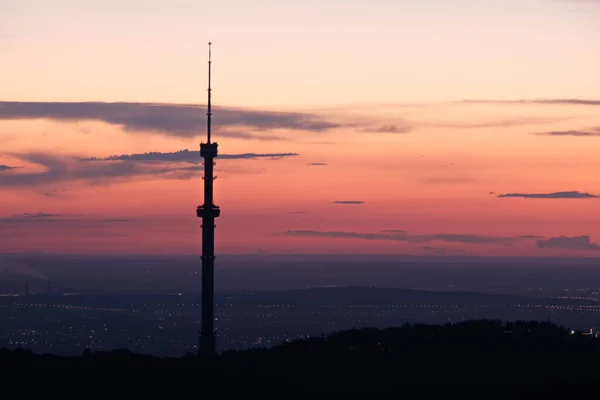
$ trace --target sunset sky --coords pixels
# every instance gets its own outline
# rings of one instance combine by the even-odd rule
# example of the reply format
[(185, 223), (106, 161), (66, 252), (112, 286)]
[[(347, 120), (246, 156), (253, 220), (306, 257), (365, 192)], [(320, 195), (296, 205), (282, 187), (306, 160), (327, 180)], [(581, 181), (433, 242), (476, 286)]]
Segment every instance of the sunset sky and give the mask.
[(214, 137), (220, 145), (214, 196), (223, 213), (217, 221), (216, 253), (357, 253), (435, 255), (479, 255), (600, 256), (600, 0), (257, 0), (253, 1), (115, 0), (0, 0), (0, 253), (29, 252), (104, 254), (200, 254), (200, 222), (194, 210), (202, 201), (202, 166), (198, 148), (205, 135), (207, 42), (213, 41)]

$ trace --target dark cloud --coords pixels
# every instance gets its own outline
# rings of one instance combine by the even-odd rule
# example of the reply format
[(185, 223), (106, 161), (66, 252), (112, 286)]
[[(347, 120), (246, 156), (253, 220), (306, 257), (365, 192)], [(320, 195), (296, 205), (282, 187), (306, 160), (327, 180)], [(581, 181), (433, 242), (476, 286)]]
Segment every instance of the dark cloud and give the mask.
[(536, 245), (540, 248), (557, 248), (562, 249), (585, 250), (600, 250), (600, 245), (595, 243), (591, 242), (590, 237), (591, 236), (584, 235), (580, 236), (569, 237), (567, 236), (553, 237), (546, 239), (539, 240)]
[[(48, 119), (67, 122), (94, 120), (121, 126), (124, 130), (132, 132), (154, 132), (170, 136), (193, 137), (203, 134), (206, 125), (205, 106), (180, 104), (120, 103), (86, 102), (73, 103), (17, 102), (0, 102), (0, 120), (33, 119)], [(330, 122), (315, 114), (251, 110), (238, 108), (214, 107), (215, 135), (240, 138), (268, 140), (276, 140), (281, 138), (263, 134), (266, 130), (285, 129), (322, 132), (342, 126), (336, 123)], [(247, 129), (257, 131), (257, 134), (247, 133)]]
[(331, 231), (300, 230), (292, 230), (282, 233), (286, 236), (309, 237), (317, 237), (340, 238), (365, 239), (368, 240), (392, 240), (403, 241), (405, 240), (403, 236), (399, 236), (381, 233), (361, 233), (353, 232)]
[(365, 130), (368, 132), (379, 133), (381, 133), (402, 134), (407, 133), (413, 130), (413, 127), (406, 125), (386, 124), (388, 125), (383, 125), (379, 127), (369, 129)]
[(543, 193), (534, 194), (530, 193), (515, 193), (501, 194), (496, 197), (503, 198), (524, 198), (547, 199), (573, 199), (596, 198), (600, 197), (597, 195), (575, 191), (567, 191), (565, 192)]
[(441, 241), (462, 243), (469, 244), (504, 244), (515, 240), (518, 238), (508, 237), (482, 236), (483, 235), (456, 234), (445, 234), (441, 234), (409, 236), (411, 241)]
[(367, 203), (365, 201), (357, 200), (341, 200), (339, 201), (333, 201), (332, 204), (337, 204), (352, 205), (363, 204)]
[(533, 135), (546, 136), (566, 136), (587, 137), (600, 136), (600, 128), (594, 128), (590, 130), (578, 130), (556, 131), (540, 132), (536, 133), (532, 133)]
[(449, 234), (445, 233), (425, 235), (410, 235), (404, 231), (398, 230), (388, 230), (377, 233), (364, 233), (354, 232), (332, 231), (298, 230), (293, 231), (287, 231), (282, 234), (288, 236), (341, 238), (371, 240), (397, 241), (418, 243), (440, 241), (468, 244), (508, 244), (520, 240), (520, 237), (501, 237), (463, 234)]
[[(124, 161), (147, 162), (175, 162), (200, 163), (204, 161), (200, 156), (199, 151), (193, 151), (187, 149), (174, 152), (153, 152), (134, 154), (129, 154), (115, 155), (103, 158), (86, 158), (81, 161)], [(244, 153), (240, 154), (221, 154), (216, 159), (256, 159), (260, 158), (273, 159), (278, 159), (288, 157), (298, 156), (298, 153)]]
[(293, 214), (297, 215), (302, 214), (306, 214), (306, 212), (304, 211), (292, 211), (294, 212), (289, 212), (289, 214)]
[(129, 162), (99, 163), (91, 163), (79, 162), (75, 159), (54, 156), (42, 153), (31, 153), (27, 154), (12, 155), (26, 161), (43, 166), (46, 170), (42, 172), (16, 173), (0, 174), (0, 186), (11, 186), (15, 187), (34, 186), (65, 181), (87, 181), (91, 183), (104, 183), (113, 180), (138, 176), (166, 175), (172, 173), (181, 172), (182, 168), (163, 166), (158, 167)]
[(554, 104), (575, 105), (579, 105), (600, 106), (600, 100), (574, 99), (539, 99), (537, 100), (466, 100), (460, 101), (460, 103), (481, 104), (489, 103), (500, 104)]
[(329, 165), (327, 163), (319, 162), (310, 162), (312, 163), (308, 163), (307, 165), (312, 166), (325, 166)]
[[(203, 161), (198, 152), (186, 150), (169, 153), (154, 152), (141, 154), (117, 155), (104, 158), (92, 158), (84, 159), (72, 157), (60, 157), (42, 153), (11, 154), (15, 157), (44, 167), (45, 172), (13, 173), (0, 174), (0, 186), (33, 186), (64, 181), (84, 181), (97, 184), (107, 183), (116, 180), (143, 176), (150, 177), (159, 175), (164, 179), (187, 179), (197, 176), (193, 173), (204, 169), (201, 165), (187, 166), (178, 166), (172, 164), (179, 162), (198, 164)], [(246, 153), (242, 154), (225, 154), (218, 157), (225, 159), (269, 159), (273, 160), (299, 155), (295, 153), (269, 153), (263, 154)], [(45, 195), (50, 196), (58, 194), (54, 192), (44, 192)]]
[(13, 170), (18, 168), (22, 168), (23, 167), (10, 166), (4, 165), (0, 165), (0, 172), (3, 171)]

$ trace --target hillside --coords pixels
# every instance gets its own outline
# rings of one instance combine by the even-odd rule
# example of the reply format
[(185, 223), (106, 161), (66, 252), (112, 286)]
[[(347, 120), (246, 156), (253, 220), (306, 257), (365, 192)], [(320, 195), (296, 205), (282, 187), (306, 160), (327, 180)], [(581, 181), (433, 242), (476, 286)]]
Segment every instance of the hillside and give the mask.
[(539, 398), (550, 395), (592, 395), (598, 386), (600, 369), (597, 360), (600, 355), (600, 341), (592, 337), (575, 334), (550, 323), (503, 323), (496, 321), (472, 321), (441, 326), (427, 325), (410, 325), (382, 330), (364, 329), (334, 333), (326, 337), (296, 341), (269, 349), (228, 352), (211, 359), (191, 355), (183, 358), (161, 358), (136, 355), (124, 350), (107, 353), (90, 353), (80, 357), (66, 358), (36, 355), (25, 351), (0, 351), (0, 367), (14, 375), (10, 383), (18, 385), (28, 384), (28, 392), (100, 394), (112, 396), (193, 394), (198, 398), (203, 387), (212, 393), (249, 395), (271, 393), (282, 395), (305, 393), (383, 393), (392, 391), (416, 398), (493, 398)]

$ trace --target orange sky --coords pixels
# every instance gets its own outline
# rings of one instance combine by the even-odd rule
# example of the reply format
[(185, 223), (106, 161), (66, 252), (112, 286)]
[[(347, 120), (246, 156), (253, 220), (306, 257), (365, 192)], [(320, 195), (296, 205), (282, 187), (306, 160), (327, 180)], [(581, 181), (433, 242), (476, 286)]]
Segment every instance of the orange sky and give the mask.
[(206, 41), (213, 40), (214, 136), (220, 143), (215, 198), (223, 213), (217, 222), (217, 253), (375, 253), (445, 255), (600, 255), (598, 216), (600, 128), (600, 65), (598, 15), (600, 3), (569, 0), (453, 0), (370, 0), (290, 1), (256, 0), (250, 9), (240, 0), (207, 1), (165, 0), (82, 2), (78, 0), (27, 0), (0, 4), (0, 40), (2, 91), (0, 102), (0, 253), (27, 251), (82, 253), (200, 253), (200, 224), (194, 209), (202, 200), (201, 160), (196, 152), (205, 132), (204, 107), (206, 83)]
[[(498, 198), (503, 193), (542, 194), (571, 191), (594, 194), (600, 193), (595, 171), (600, 170), (595, 136), (574, 136), (574, 130), (591, 133), (600, 123), (596, 106), (563, 104), (495, 104), (433, 103), (416, 106), (388, 106), (311, 111), (314, 121), (328, 122), (337, 127), (320, 131), (296, 127), (297, 122), (283, 123), (275, 129), (254, 128), (250, 117), (244, 131), (261, 135), (262, 140), (230, 137), (238, 131), (226, 117), (219, 127), (220, 109), (215, 110), (215, 126), (222, 159), (217, 159), (216, 201), (223, 211), (217, 222), (217, 246), (219, 253), (269, 252), (517, 255), (594, 255), (596, 246), (575, 237), (589, 235), (592, 242), (600, 237), (599, 218), (595, 216), (600, 199)], [(192, 122), (198, 125), (197, 131), (173, 138), (156, 119), (178, 107), (169, 107), (146, 114), (130, 110), (119, 115), (125, 125), (112, 124), (112, 114), (76, 121), (65, 121), (54, 115), (49, 119), (33, 119), (33, 113), (48, 112), (44, 105), (23, 104), (18, 120), (15, 103), (4, 103), (0, 124), (3, 150), (0, 166), (23, 167), (0, 171), (3, 217), (1, 221), (2, 252), (31, 251), (90, 253), (199, 253), (200, 223), (194, 213), (202, 197), (202, 171), (180, 169), (199, 166), (200, 157), (194, 152), (184, 161), (81, 161), (85, 158), (151, 152), (171, 153), (183, 149), (197, 150), (204, 124), (202, 109), (193, 109), (177, 123), (197, 114)], [(245, 153), (298, 155), (248, 159), (231, 159), (226, 156)], [(145, 117), (166, 131), (130, 130), (133, 125), (146, 123)], [(546, 132), (565, 132), (569, 135), (537, 135)], [(73, 104), (61, 104), (64, 109), (73, 109)], [(560, 241), (550, 239), (562, 236), (571, 237)], [(552, 246), (540, 247), (539, 240)], [(339, 201), (361, 204), (335, 204)]]

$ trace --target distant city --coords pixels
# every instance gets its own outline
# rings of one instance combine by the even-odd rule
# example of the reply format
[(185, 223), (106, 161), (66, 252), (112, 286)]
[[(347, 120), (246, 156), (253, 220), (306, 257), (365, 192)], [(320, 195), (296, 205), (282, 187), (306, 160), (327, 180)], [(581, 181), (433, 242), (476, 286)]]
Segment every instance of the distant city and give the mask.
[[(217, 271), (216, 322), (218, 350), (273, 346), (285, 341), (353, 328), (398, 326), (407, 323), (445, 323), (475, 319), (526, 320), (551, 321), (571, 329), (595, 334), (600, 325), (600, 281), (594, 272), (597, 260), (586, 260), (465, 258), (461, 259), (436, 259), (371, 257), (371, 261), (353, 256), (354, 262), (340, 256), (246, 256), (223, 256), (221, 270)], [(197, 338), (200, 322), (199, 266), (195, 257), (184, 258), (19, 256), (5, 256), (2, 262), (0, 308), (0, 347), (29, 348), (37, 352), (70, 355), (80, 354), (84, 349), (101, 350), (124, 348), (140, 353), (168, 356), (178, 356), (198, 350)]]

